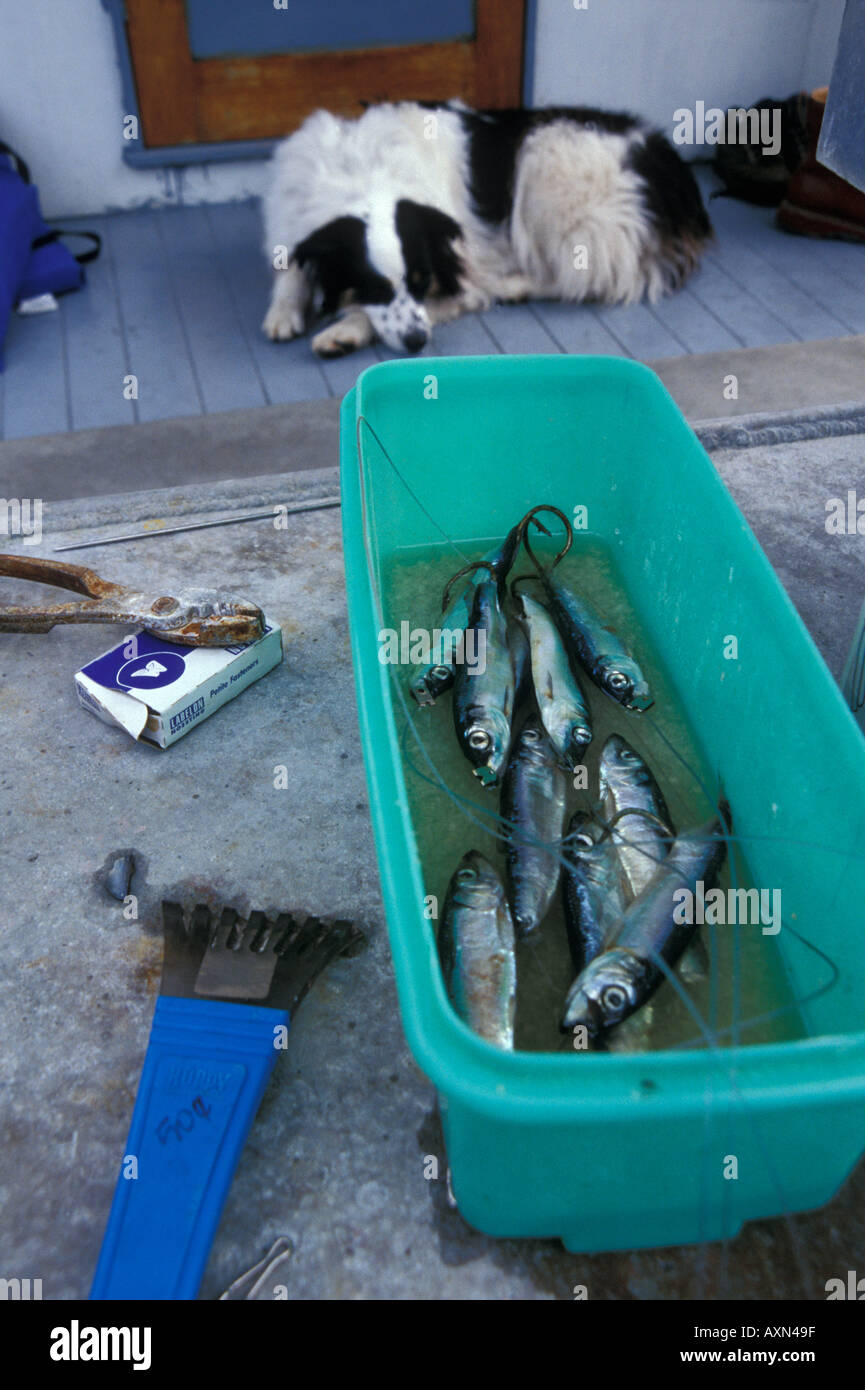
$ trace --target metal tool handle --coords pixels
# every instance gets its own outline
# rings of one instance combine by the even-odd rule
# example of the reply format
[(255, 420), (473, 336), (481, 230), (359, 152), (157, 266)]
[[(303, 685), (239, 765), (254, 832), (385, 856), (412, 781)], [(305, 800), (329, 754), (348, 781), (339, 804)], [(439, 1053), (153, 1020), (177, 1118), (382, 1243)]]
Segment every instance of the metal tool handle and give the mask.
[(123, 1161), (90, 1296), (94, 1300), (180, 1300), (195, 1299), (234, 1171), (278, 1053), (279, 1030), (289, 1025), (288, 1011), (234, 1003), (159, 996)]
[(59, 561), (4, 553), (0, 555), (0, 575), (19, 578), (68, 590), (85, 596), (90, 602), (44, 605), (39, 608), (23, 606), (0, 606), (0, 631), (42, 633), (49, 631), (58, 623), (97, 621), (135, 621), (138, 615), (131, 607), (128, 612), (122, 612), (123, 601), (131, 596), (124, 587), (103, 579), (91, 569)]

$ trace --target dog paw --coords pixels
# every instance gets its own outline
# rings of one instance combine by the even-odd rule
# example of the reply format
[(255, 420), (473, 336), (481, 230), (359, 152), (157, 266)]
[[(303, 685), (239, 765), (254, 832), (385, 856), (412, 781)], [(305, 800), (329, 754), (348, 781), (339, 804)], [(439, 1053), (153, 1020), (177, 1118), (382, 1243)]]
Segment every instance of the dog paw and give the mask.
[(359, 341), (357, 336), (347, 329), (338, 324), (328, 326), (312, 338), (311, 345), (313, 350), (320, 358), (337, 358), (348, 354), (364, 345), (366, 339)]
[(526, 276), (519, 273), (515, 273), (504, 278), (497, 294), (499, 301), (510, 303), (523, 303), (531, 297), (533, 288), (531, 280)]
[(280, 305), (271, 305), (262, 324), (264, 334), (273, 341), (288, 341), (304, 332), (304, 315), (299, 309), (290, 309)]

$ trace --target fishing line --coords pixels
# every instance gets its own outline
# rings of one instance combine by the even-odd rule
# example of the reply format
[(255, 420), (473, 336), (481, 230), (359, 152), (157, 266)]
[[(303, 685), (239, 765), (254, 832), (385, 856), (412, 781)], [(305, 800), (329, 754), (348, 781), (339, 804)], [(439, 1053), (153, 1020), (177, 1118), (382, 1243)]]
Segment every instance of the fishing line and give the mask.
[[(755, 1137), (767, 1172), (776, 1190), (803, 1286), (809, 1290), (812, 1286), (812, 1278), (803, 1259), (799, 1234), (793, 1222), (782, 1184), (767, 1151), (758, 1125), (738, 1087), (735, 1068), (732, 1062), (727, 1071), (730, 1093), (728, 1120), (732, 1123), (733, 1095), (737, 1098)], [(740, 961), (740, 925), (736, 922), (733, 941), (733, 999), (732, 1003), (733, 1025), (719, 1034), (710, 1029), (706, 1031), (717, 1037), (731, 1035), (733, 1057), (740, 1044), (741, 1034), (756, 1025), (742, 1018), (739, 987)], [(795, 929), (787, 928), (795, 938), (824, 959), (832, 972), (830, 979), (809, 994), (794, 998), (792, 1003), (769, 1012), (769, 1018), (798, 1010), (835, 987), (841, 973), (833, 960)], [(708, 788), (698, 772), (669, 740), (655, 720), (646, 722), (712, 802)], [(781, 836), (740, 836), (730, 832), (726, 837), (730, 846), (753, 840), (776, 843)], [(681, 997), (684, 993), (674, 974), (659, 959), (658, 963)], [(730, 850), (728, 858), (733, 889), (737, 886), (735, 854)], [(720, 983), (717, 957), (713, 948), (713, 965), (710, 980), (712, 985)], [(686, 1002), (699, 1030), (704, 1032), (704, 1026), (698, 1010), (692, 1011)], [(802, 846), (813, 851), (814, 843), (803, 841)], [(717, 1048), (710, 1042), (709, 1052), (714, 1054)], [(711, 935), (714, 948), (714, 929)], [(726, 1238), (722, 1246), (726, 1250)], [(710, 1157), (707, 1151), (707, 1165)]]
[[(729, 1087), (731, 1100), (735, 1096), (745, 1119), (752, 1130), (767, 1171), (782, 1205), (782, 1213), (787, 1223), (803, 1287), (810, 1288), (812, 1284), (811, 1276), (802, 1259), (799, 1236), (793, 1224), (783, 1187), (774, 1164), (771, 1160), (755, 1116), (749, 1109), (747, 1100), (738, 1083), (735, 1062), (737, 1050), (732, 1053), (716, 1047), (697, 1009), (672, 970), (658, 953), (650, 949), (649, 954), (653, 962), (671, 984), (693, 1017), (698, 1029), (704, 1034), (707, 1042), (707, 1055), (720, 1070), (725, 1082)], [(724, 1057), (735, 1059), (728, 1066), (724, 1067)]]
[(469, 559), (429, 511), (420, 499), (388, 452), (377, 433), (366, 417), (362, 414), (358, 416), (356, 431), (358, 455), (362, 462), (363, 456), (360, 438), (360, 427), (363, 423), (372, 435), (389, 465), (410, 496), (428, 520), (462, 560), (467, 563)]
[[(672, 1050), (684, 1049), (703, 1039), (714, 1066), (729, 1088), (728, 1124), (732, 1125), (734, 1102), (752, 1130), (768, 1174), (781, 1203), (795, 1257), (804, 1287), (811, 1286), (811, 1277), (802, 1260), (800, 1237), (787, 1208), (783, 1186), (764, 1144), (759, 1125), (738, 1082), (736, 1064), (741, 1033), (801, 1007), (831, 990), (840, 978), (840, 970), (831, 957), (786, 923), (782, 923), (792, 936), (823, 959), (831, 971), (830, 978), (810, 993), (794, 998), (793, 1002), (748, 1020), (741, 1017), (740, 972), (740, 924), (735, 924), (733, 963), (733, 1023), (718, 1030), (720, 960), (715, 922), (708, 923), (710, 938), (710, 1020), (708, 1024), (675, 973), (655, 951), (648, 952), (663, 977), (667, 979), (697, 1027), (698, 1038), (673, 1045)], [(413, 718), (398, 678), (392, 674), (405, 723), (401, 742), (406, 764), (422, 781), (445, 793), (461, 814), (484, 833), (501, 842), (511, 830), (509, 822), (492, 810), (487, 810), (451, 788), (431, 758)], [(366, 417), (359, 416), (357, 430), (358, 455), (363, 460), (360, 424), (364, 423), (396, 476), (429, 522), (464, 563), (468, 558), (421, 502)], [(701, 775), (680, 752), (655, 721), (647, 718), (643, 728), (651, 729), (719, 813), (720, 805), (712, 794)], [(734, 890), (739, 880), (735, 850), (750, 842), (777, 843), (781, 836), (743, 836), (733, 832), (722, 817), (722, 831)], [(785, 843), (837, 855), (848, 860), (865, 860), (865, 855), (786, 836)], [(565, 837), (551, 844), (521, 833), (520, 842), (544, 848), (564, 862), (561, 850)], [(718, 1104), (712, 1085), (706, 1088), (705, 1152), (708, 1164), (709, 1121)], [(432, 776), (427, 776), (413, 761), (406, 746), (409, 729)], [(370, 573), (375, 573), (369, 548), (368, 526), (364, 524), (364, 541)], [(630, 846), (660, 863), (642, 842)], [(719, 1048), (718, 1041), (729, 1036), (735, 1040), (732, 1049)], [(541, 569), (524, 536), (527, 551), (539, 574)], [(365, 489), (361, 489), (364, 523), (367, 516)], [(381, 605), (376, 593), (376, 611), (381, 619)], [(617, 841), (630, 843), (618, 832)], [(709, 1205), (704, 1191), (704, 1210)]]

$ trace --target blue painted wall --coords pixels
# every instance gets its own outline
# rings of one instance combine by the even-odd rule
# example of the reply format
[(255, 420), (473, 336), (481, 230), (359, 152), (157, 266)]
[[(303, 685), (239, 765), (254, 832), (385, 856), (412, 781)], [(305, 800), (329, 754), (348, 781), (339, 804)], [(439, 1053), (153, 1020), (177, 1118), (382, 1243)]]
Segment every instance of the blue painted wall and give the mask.
[(285, 8), (275, 8), (273, 0), (185, 0), (191, 49), (196, 58), (322, 50), (333, 50), (451, 39), (474, 34), (474, 0), (433, 0), (429, 3), (407, 3), (403, 0), (295, 0), (284, 0)]

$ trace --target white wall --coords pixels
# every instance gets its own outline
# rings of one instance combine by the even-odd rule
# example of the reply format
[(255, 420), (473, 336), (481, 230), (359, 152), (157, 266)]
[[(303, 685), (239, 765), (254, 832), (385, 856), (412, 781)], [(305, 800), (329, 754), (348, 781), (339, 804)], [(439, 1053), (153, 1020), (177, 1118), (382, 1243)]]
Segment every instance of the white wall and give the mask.
[[(746, 104), (765, 95), (780, 96), (829, 80), (844, 0), (588, 0), (587, 10), (576, 10), (573, 0), (539, 0), (534, 56), (534, 103), (584, 103), (632, 109), (671, 130), (673, 110), (703, 100), (709, 105)], [(263, 161), (204, 164), (166, 170), (135, 170), (122, 162), (122, 96), (112, 25), (99, 0), (0, 0), (0, 134), (30, 162), (46, 216), (55, 218), (147, 204), (228, 200), (259, 194), (267, 176)]]
[(672, 133), (674, 110), (703, 100), (707, 106), (746, 106), (766, 96), (782, 99), (797, 91), (829, 82), (845, 0), (586, 0), (587, 9), (577, 9), (573, 0), (537, 0), (533, 104), (586, 104), (634, 111)]
[(172, 170), (135, 170), (123, 162), (121, 124), (123, 105), (113, 26), (99, 0), (0, 0), (0, 136), (24, 157), (40, 190), (43, 212), (50, 218), (92, 213), (112, 208), (161, 203), (221, 201), (259, 194), (265, 181), (266, 162), (250, 161), (188, 166)]

